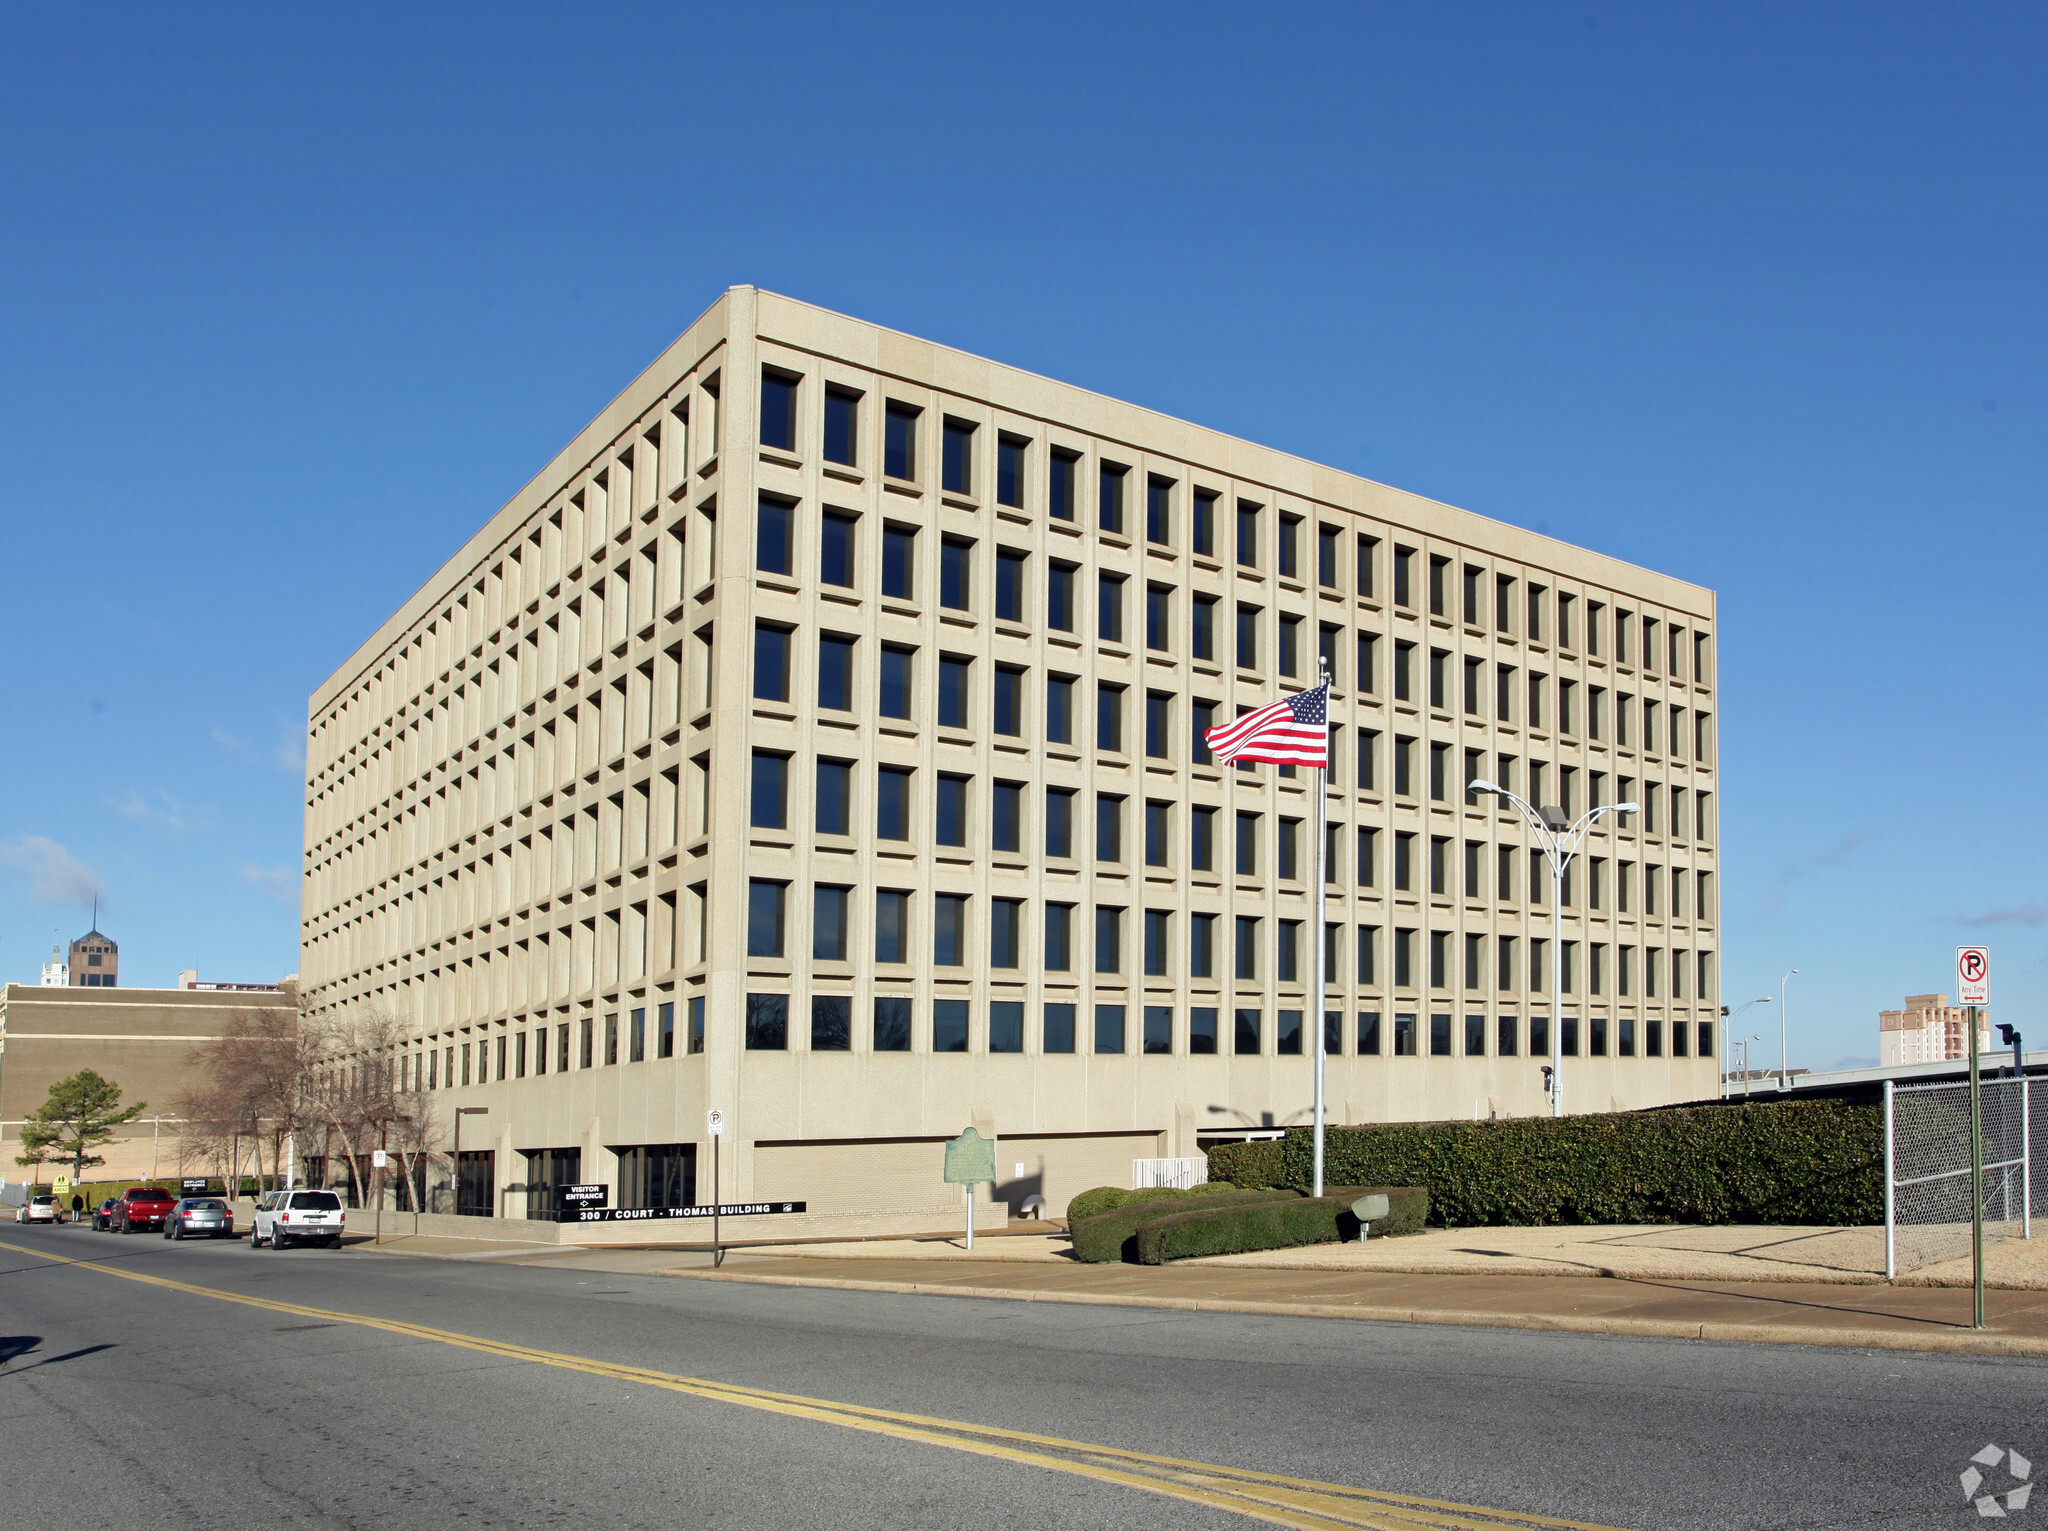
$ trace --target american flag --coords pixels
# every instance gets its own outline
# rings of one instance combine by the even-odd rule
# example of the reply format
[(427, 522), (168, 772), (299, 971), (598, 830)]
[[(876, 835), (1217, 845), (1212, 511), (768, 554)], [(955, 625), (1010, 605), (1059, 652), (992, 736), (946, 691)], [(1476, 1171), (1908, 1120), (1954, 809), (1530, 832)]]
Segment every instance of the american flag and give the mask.
[(1205, 742), (1220, 762), (1227, 765), (1240, 760), (1328, 768), (1327, 682), (1319, 686), (1243, 715), (1232, 722), (1205, 730)]

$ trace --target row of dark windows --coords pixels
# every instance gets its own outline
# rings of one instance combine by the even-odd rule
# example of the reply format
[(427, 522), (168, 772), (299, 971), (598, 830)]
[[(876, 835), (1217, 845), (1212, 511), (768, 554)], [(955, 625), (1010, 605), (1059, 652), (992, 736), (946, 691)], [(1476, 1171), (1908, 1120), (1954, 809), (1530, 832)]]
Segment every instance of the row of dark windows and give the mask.
[[(1527, 866), (1526, 893), (1531, 902), (1546, 902), (1553, 882), (1544, 858), (1519, 847), (1464, 840), (1417, 831), (1392, 832), (1391, 887), (1443, 895), (1518, 901), (1526, 886), (1516, 872), (1518, 857)], [(1121, 865), (1137, 856), (1148, 867), (1219, 871), (1219, 807), (1096, 792), (1093, 804), (1093, 860)], [(1036, 795), (1028, 783), (999, 780), (989, 783), (985, 823), (977, 823), (974, 777), (938, 771), (931, 782), (931, 844), (944, 847), (983, 845), (998, 853), (1026, 855), (1028, 801)], [(1566, 867), (1560, 895), (1567, 908), (1577, 905), (1582, 887), (1590, 909), (1664, 914), (1665, 867), (1637, 862), (1588, 855)], [(1308, 828), (1302, 818), (1237, 810), (1228, 869), (1242, 878), (1272, 874), (1283, 882), (1305, 879)], [(1372, 889), (1382, 884), (1381, 828), (1327, 824), (1323, 876), (1330, 885), (1345, 884), (1347, 856), (1356, 885)], [(820, 757), (814, 763), (814, 832), (842, 836), (855, 833), (855, 761)], [(789, 831), (791, 755), (757, 748), (751, 759), (750, 827)], [(882, 841), (910, 841), (914, 836), (915, 768), (880, 765), (874, 776), (873, 834)], [(1046, 787), (1039, 802), (1045, 856), (1075, 860), (1086, 800), (1078, 788)], [(1668, 908), (1674, 918), (1712, 916), (1713, 872), (1670, 867)], [(1176, 847), (1175, 822), (1185, 812), (1186, 842)], [(1138, 840), (1127, 834), (1135, 807)]]
[[(1588, 652), (1600, 654), (1606, 634), (1617, 661), (1627, 664), (1636, 632), (1645, 668), (1655, 668), (1662, 657), (1671, 676), (1681, 677), (1689, 660), (1693, 680), (1707, 682), (1710, 636), (1615, 607), (1589, 599), (1581, 605), (1573, 594), (1495, 574), (1491, 615), (1498, 631), (1515, 632), (1518, 583), (1523, 630), (1529, 638), (1571, 649), (1582, 632)], [(882, 474), (906, 482), (920, 481), (919, 435), (925, 410), (892, 399), (885, 404)], [(794, 453), (797, 446), (799, 377), (773, 368), (762, 372), (762, 445)], [(940, 486), (946, 493), (976, 495), (978, 424), (946, 415), (941, 421)], [(822, 420), (824, 461), (858, 467), (860, 391), (827, 387)], [(1025, 508), (1032, 441), (1010, 433), (998, 433), (994, 473), (997, 504)], [(1150, 473), (1145, 476), (1144, 539), (1156, 545), (1177, 546), (1178, 481)], [(1132, 468), (1104, 460), (1096, 473), (1096, 518), (1100, 530), (1124, 536)], [(1053, 447), (1047, 462), (1046, 512), (1052, 519), (1075, 521), (1081, 454)], [(1186, 532), (1189, 548), (1199, 556), (1217, 556), (1221, 492), (1196, 488), (1191, 495)], [(1299, 579), (1308, 529), (1303, 516), (1277, 515), (1273, 566), (1281, 578)], [(1231, 528), (1238, 565), (1261, 567), (1264, 505), (1239, 499)], [(1319, 522), (1314, 529), (1315, 581), (1325, 588), (1340, 588), (1345, 565), (1343, 528)], [(1427, 606), (1432, 615), (1452, 616), (1453, 559), (1432, 554), (1426, 563)], [(1393, 553), (1392, 599), (1399, 608), (1415, 606), (1418, 550), (1397, 545)], [(1354, 586), (1359, 595), (1374, 596), (1379, 537), (1352, 533)], [(1462, 617), (1477, 627), (1488, 614), (1484, 597), (1487, 569), (1462, 565)]]
[[(1176, 911), (1137, 910), (1144, 975), (1214, 979), (1225, 959), (1235, 980), (1302, 983), (1310, 977), (1303, 919), (1200, 913), (1186, 915), (1184, 937)], [(1637, 945), (1569, 940), (1562, 947), (1562, 992), (1652, 998), (1712, 998), (1715, 953), (1669, 948)], [(973, 938), (970, 894), (930, 894), (928, 961), (936, 967), (964, 967), (972, 962), (1008, 972), (1029, 966), (1024, 898), (986, 898), (981, 943)], [(1548, 938), (1472, 933), (1463, 938), (1463, 989), (1514, 991), (1545, 992), (1552, 978)], [(1457, 987), (1456, 934), (1395, 926), (1387, 936), (1393, 988)], [(856, 957), (855, 887), (820, 883), (811, 888), (811, 959), (844, 963)], [(1333, 982), (1377, 986), (1382, 982), (1381, 926), (1325, 923), (1323, 969)], [(749, 882), (747, 918), (748, 956), (754, 958), (789, 959), (789, 882), (759, 877)], [(907, 890), (877, 889), (872, 905), (873, 961), (904, 965), (913, 961), (913, 894)], [(1040, 905), (1040, 970), (1072, 973), (1083, 955), (1077, 945), (1086, 918), (1079, 904), (1055, 901)], [(1127, 927), (1134, 911), (1118, 905), (1092, 909), (1092, 972), (1112, 975), (1126, 972)], [(1219, 950), (1219, 931), (1229, 933), (1230, 951)]]
[[(1495, 662), (1489, 688), (1485, 659), (1462, 657), (1461, 707), (1466, 716), (1586, 738), (1707, 763), (1712, 757), (1712, 713)], [(1454, 652), (1399, 639), (1394, 646), (1390, 689), (1394, 700), (1428, 704), (1434, 711), (1451, 712)], [(787, 700), (790, 628), (773, 622), (757, 625), (756, 694)], [(820, 705), (849, 705), (823, 700), (828, 692), (850, 699), (852, 635), (825, 634), (821, 642), (844, 651), (837, 659), (820, 649)], [(1126, 576), (1105, 574), (1098, 578), (1098, 627), (1103, 641), (1123, 643)], [(1145, 647), (1171, 653), (1173, 587), (1151, 584), (1145, 592)], [(1277, 673), (1284, 678), (1305, 679), (1304, 616), (1280, 615), (1277, 627)], [(1241, 671), (1259, 672), (1259, 647), (1267, 613), (1258, 606), (1239, 604), (1235, 610), (1236, 662)], [(1049, 582), (1047, 618), (1054, 630), (1073, 631), (1076, 569), (1054, 565)], [(1196, 596), (1190, 610), (1190, 653), (1196, 660), (1214, 660), (1217, 597)], [(1356, 690), (1363, 695), (1378, 695), (1380, 634), (1356, 631), (1352, 644)], [(1320, 625), (1316, 663), (1339, 692), (1344, 685), (1345, 630), (1335, 624)], [(999, 558), (998, 612), (1021, 611), (1021, 598), (1003, 595), (1012, 568), (1021, 586), (1023, 554)], [(949, 539), (946, 548), (960, 553), (960, 582), (942, 576), (941, 605), (966, 610), (965, 551)], [(913, 651), (894, 646), (885, 652), (904, 654)]]
[[(1469, 784), (1487, 774), (1488, 756), (1479, 750), (1464, 751), (1462, 776), (1454, 779), (1452, 746), (1421, 741), (1398, 735), (1393, 741), (1392, 793), (1396, 798), (1416, 798), (1422, 786), (1432, 802), (1449, 802), (1462, 794), (1468, 807), (1484, 806)], [(1618, 799), (1639, 804), (1630, 827), (1651, 835), (1711, 840), (1712, 793), (1617, 776)], [(1610, 806), (1608, 773), (1564, 766), (1553, 777), (1548, 764), (1501, 753), (1491, 758), (1492, 782), (1511, 789), (1519, 778), (1530, 801), (1558, 803), (1571, 818), (1580, 812), (1582, 778), (1591, 809)], [(788, 828), (788, 754), (758, 749), (754, 752), (751, 815), (755, 828)], [(816, 764), (817, 832), (847, 834), (853, 821), (852, 761), (821, 757)], [(885, 839), (910, 839), (912, 767), (879, 766), (876, 775), (875, 827)], [(1021, 850), (1025, 783), (996, 781), (990, 806), (996, 849)], [(1146, 693), (1142, 751), (1147, 759), (1173, 759), (1172, 694)], [(1123, 754), (1126, 687), (1106, 684), (1098, 688), (1095, 745), (1100, 751)], [(938, 844), (965, 844), (968, 776), (940, 772), (936, 798), (940, 823), (957, 823), (960, 837), (942, 836)], [(1046, 742), (1072, 743), (1073, 679), (1053, 676), (1048, 687)], [(1377, 793), (1381, 787), (1379, 731), (1358, 729), (1353, 749), (1357, 790)], [(1193, 766), (1214, 764), (1204, 736), (1215, 720), (1215, 704), (1197, 701), (1187, 748)], [(1048, 854), (1073, 854), (1053, 847), (1072, 811), (1053, 802), (1073, 797), (1073, 789), (1047, 788)], [(1338, 724), (1331, 729), (1330, 778), (1340, 786), (1346, 781), (1344, 729)], [(941, 719), (967, 685), (965, 673), (941, 671)], [(1021, 691), (1025, 671), (999, 669), (998, 684)], [(999, 712), (993, 731), (1001, 736), (1023, 737)], [(1418, 782), (1417, 760), (1427, 759), (1427, 782)], [(1292, 778), (1297, 768), (1281, 764), (1279, 775)], [(1340, 843), (1333, 839), (1331, 863), (1336, 864)]]
[[(674, 1057), (677, 1049), (676, 1004), (668, 1002), (582, 1018), (573, 1025), (568, 1021), (502, 1033), (492, 1039), (447, 1044), (413, 1054), (411, 1088), (433, 1089), (560, 1072)], [(701, 997), (688, 1000), (685, 1043), (689, 1054), (704, 1050), (705, 1000)]]
[[(1089, 1030), (1081, 1031), (1082, 1005), (1050, 1001), (1040, 1006), (1036, 1052), (1059, 1055), (1085, 1050), (1097, 1054), (1265, 1055), (1268, 1036), (1263, 1008), (1188, 1006), (1183, 1022), (1174, 1006), (1101, 1003), (1088, 1007)], [(1396, 1012), (1384, 1030), (1379, 1010), (1325, 1010), (1324, 1048), (1332, 1056), (1547, 1057), (1552, 1051), (1549, 1015), (1463, 1015)], [(594, 1017), (578, 1022), (574, 1054), (569, 1021), (534, 1029), (507, 1033), (494, 1038), (497, 1073), (491, 1074), (492, 1044), (479, 1040), (415, 1055), (416, 1089), (436, 1089), (528, 1077), (529, 1058), (534, 1076), (557, 1072), (646, 1061), (644, 1051), (622, 1055), (617, 1044), (617, 1016), (607, 1016), (600, 1054)], [(872, 1052), (1025, 1054), (1028, 1010), (1022, 1001), (989, 1001), (979, 1025), (968, 999), (935, 999), (923, 1024), (910, 997), (874, 997), (863, 1041)], [(1714, 1022), (1568, 1015), (1560, 1021), (1559, 1048), (1567, 1058), (1584, 1055), (1658, 1058), (1666, 1056), (1714, 1057)], [(848, 995), (812, 995), (809, 1004), (809, 1051), (846, 1053), (856, 1048), (856, 1002)], [(744, 1043), (748, 1050), (783, 1051), (791, 1046), (789, 995), (752, 993), (745, 998)], [(1302, 1009), (1282, 1008), (1273, 1011), (1272, 1053), (1279, 1056), (1302, 1056), (1309, 1046)], [(702, 1052), (703, 999), (692, 999), (692, 1052)]]
[[(1265, 1012), (1260, 1008), (1190, 1006), (1181, 1024), (1173, 1006), (1093, 1004), (1088, 1052), (1260, 1056), (1266, 1052)], [(1397, 1012), (1385, 1037), (1380, 1010), (1359, 1010), (1348, 1026), (1346, 1011), (1325, 1010), (1324, 1050), (1332, 1056), (1352, 1055), (1524, 1057), (1523, 1019), (1513, 1015), (1467, 1014), (1459, 1037), (1454, 1015)], [(873, 1002), (871, 1051), (1019, 1054), (1026, 1052), (1026, 1005), (1020, 1001), (990, 1001), (984, 1030), (977, 1030), (970, 1000), (934, 999), (926, 1048), (912, 1048), (913, 1002), (905, 997), (876, 997)], [(1714, 1057), (1714, 1023), (1594, 1016), (1583, 1018), (1585, 1056), (1652, 1057), (1677, 1056)], [(850, 996), (815, 995), (810, 1002), (810, 1051), (852, 1051), (855, 1004)], [(748, 994), (744, 1041), (749, 1050), (785, 1050), (790, 1046), (788, 995)], [(1041, 1006), (1038, 1053), (1067, 1055), (1079, 1051), (1080, 1004), (1049, 1001)], [(1271, 1050), (1278, 1056), (1302, 1056), (1308, 1048), (1302, 1009), (1275, 1010)], [(1527, 1017), (1526, 1056), (1539, 1059), (1552, 1053), (1549, 1016)], [(1581, 1056), (1581, 1017), (1564, 1016), (1558, 1039), (1563, 1056)]]

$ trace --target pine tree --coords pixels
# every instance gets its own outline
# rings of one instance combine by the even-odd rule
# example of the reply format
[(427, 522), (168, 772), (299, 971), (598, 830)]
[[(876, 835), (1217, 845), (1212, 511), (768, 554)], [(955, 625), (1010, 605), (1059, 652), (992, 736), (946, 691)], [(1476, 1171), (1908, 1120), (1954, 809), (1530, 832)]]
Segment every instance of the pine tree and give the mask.
[(115, 1126), (134, 1120), (146, 1107), (146, 1101), (120, 1110), (121, 1087), (88, 1069), (53, 1084), (44, 1103), (24, 1121), (20, 1135), (22, 1151), (15, 1161), (23, 1165), (37, 1165), (51, 1158), (71, 1161), (74, 1182), (82, 1178), (83, 1168), (104, 1164), (104, 1158), (89, 1151), (113, 1140)]

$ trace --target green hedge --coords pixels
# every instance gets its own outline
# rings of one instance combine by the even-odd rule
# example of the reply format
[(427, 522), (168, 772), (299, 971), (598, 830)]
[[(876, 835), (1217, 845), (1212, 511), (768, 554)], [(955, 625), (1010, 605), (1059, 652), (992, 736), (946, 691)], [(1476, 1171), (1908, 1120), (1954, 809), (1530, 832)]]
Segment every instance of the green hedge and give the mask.
[(1358, 1224), (1343, 1199), (1303, 1199), (1171, 1214), (1148, 1221), (1135, 1232), (1135, 1263), (1157, 1265), (1175, 1259), (1275, 1249), (1330, 1242), (1349, 1236), (1355, 1238)]
[(1114, 1187), (1099, 1187), (1080, 1193), (1071, 1200), (1066, 1214), (1070, 1222), (1131, 1204), (1209, 1194), (1225, 1193), (1239, 1189), (1234, 1183), (1211, 1181), (1202, 1186), (1187, 1190), (1169, 1187), (1130, 1189)]
[(1301, 1193), (1290, 1189), (1227, 1192), (1210, 1197), (1193, 1196), (1169, 1202), (1164, 1208), (1156, 1201), (1104, 1211), (1070, 1223), (1071, 1248), (1078, 1259), (1092, 1263), (1111, 1263), (1136, 1260), (1136, 1247), (1133, 1239), (1139, 1228), (1169, 1212), (1196, 1211), (1214, 1207), (1297, 1200)]
[(1283, 1142), (1276, 1140), (1223, 1144), (1207, 1151), (1211, 1178), (1222, 1178), (1244, 1188), (1266, 1188), (1286, 1184), (1286, 1167)]
[(1431, 1203), (1428, 1191), (1421, 1186), (1374, 1186), (1326, 1187), (1327, 1198), (1343, 1200), (1348, 1206), (1367, 1194), (1382, 1194), (1388, 1196), (1389, 1212), (1385, 1217), (1372, 1219), (1370, 1224), (1371, 1236), (1375, 1238), (1404, 1236), (1420, 1233), (1426, 1224)]
[[(1326, 1134), (1326, 1180), (1365, 1184), (1421, 1185), (1429, 1190), (1434, 1219), (1444, 1226), (1521, 1226), (1656, 1222), (1862, 1225), (1882, 1221), (1883, 1189), (1881, 1108), (1828, 1102), (1789, 1102), (1498, 1121), (1332, 1128)], [(1282, 1147), (1279, 1183), (1305, 1188), (1312, 1176), (1312, 1133), (1291, 1128)], [(1236, 1145), (1211, 1151), (1212, 1171), (1242, 1177), (1255, 1168)]]

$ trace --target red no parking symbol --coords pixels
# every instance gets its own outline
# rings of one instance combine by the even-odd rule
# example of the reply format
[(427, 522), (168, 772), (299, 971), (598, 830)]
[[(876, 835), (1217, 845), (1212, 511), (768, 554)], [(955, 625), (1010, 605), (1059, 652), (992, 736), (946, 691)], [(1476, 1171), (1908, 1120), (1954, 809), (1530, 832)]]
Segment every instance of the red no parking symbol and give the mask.
[(1988, 1004), (1988, 949), (1963, 947), (1958, 949), (1956, 970), (1960, 988), (1958, 1003), (1964, 1006), (1982, 1006)]

